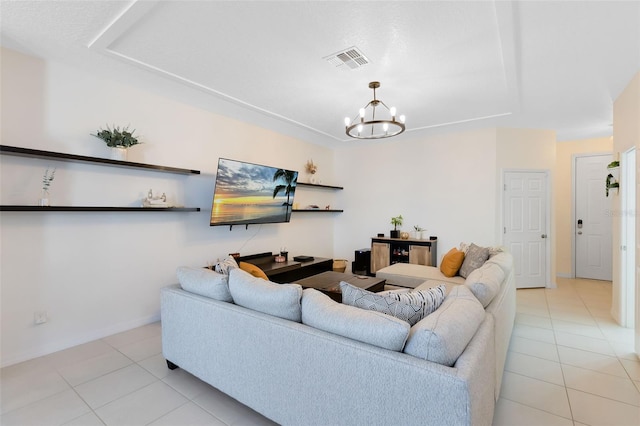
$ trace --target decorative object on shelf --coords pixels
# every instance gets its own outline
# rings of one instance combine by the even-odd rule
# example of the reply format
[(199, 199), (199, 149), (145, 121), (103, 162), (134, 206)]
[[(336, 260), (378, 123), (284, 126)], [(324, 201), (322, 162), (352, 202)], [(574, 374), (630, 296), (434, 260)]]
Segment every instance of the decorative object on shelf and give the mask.
[(280, 255), (276, 256), (275, 255), (274, 261), (277, 263), (282, 263), (286, 262), (286, 258), (284, 256)]
[(400, 231), (397, 228), (403, 224), (403, 219), (402, 215), (399, 215), (399, 216), (391, 218), (391, 224), (394, 225), (394, 230), (390, 231), (390, 237), (393, 238), (399, 238)]
[(410, 235), (409, 232), (402, 231), (401, 233), (400, 231), (400, 238), (403, 239), (409, 239)]
[[(389, 108), (384, 102), (376, 98), (376, 89), (380, 87), (380, 83), (376, 81), (369, 83), (369, 88), (373, 90), (373, 99), (363, 108), (359, 109), (359, 120), (357, 115), (352, 121), (348, 116), (344, 121), (346, 128), (346, 134), (351, 137), (359, 139), (375, 139), (391, 137), (405, 132), (405, 116), (401, 115), (396, 120), (396, 107)], [(386, 109), (383, 116), (376, 116), (376, 108), (381, 105)]]
[(619, 190), (619, 182), (617, 182), (614, 176), (610, 173), (609, 173), (606, 179), (606, 197), (610, 196), (609, 195), (609, 191), (610, 189), (614, 189)]
[(317, 165), (313, 163), (313, 159), (309, 160), (308, 160), (305, 166), (306, 172), (310, 175), (309, 180), (309, 182), (314, 184), (317, 183), (317, 180), (315, 176), (314, 176), (317, 171)]
[(287, 248), (283, 246), (283, 247), (280, 248), (280, 256), (284, 258), (285, 261), (289, 260), (288, 259), (288, 252)]
[(149, 189), (147, 197), (143, 201), (142, 206), (148, 208), (165, 208), (169, 207), (167, 200), (166, 194), (164, 193), (160, 196), (154, 197), (152, 189)]
[(101, 139), (111, 148), (111, 158), (115, 160), (126, 161), (127, 148), (140, 143), (138, 139), (132, 134), (136, 131), (134, 130), (129, 133), (128, 126), (121, 129), (117, 126), (113, 125), (112, 129), (107, 125), (107, 130), (99, 129), (95, 134), (90, 134)]
[(47, 168), (43, 176), (42, 181), (42, 191), (41, 196), (38, 203), (39, 206), (50, 206), (50, 195), (49, 191), (51, 183), (54, 179), (56, 169), (54, 168), (49, 174), (49, 168)]
[(427, 230), (423, 228), (418, 225), (414, 225), (415, 234), (417, 239), (424, 239), (424, 231), (426, 231)]

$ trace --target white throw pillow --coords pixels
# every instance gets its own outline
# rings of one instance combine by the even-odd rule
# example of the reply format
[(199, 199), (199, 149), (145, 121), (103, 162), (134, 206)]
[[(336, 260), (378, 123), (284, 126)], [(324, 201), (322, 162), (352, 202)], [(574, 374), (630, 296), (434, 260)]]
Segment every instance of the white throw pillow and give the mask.
[(280, 284), (271, 282), (262, 278), (258, 278), (239, 268), (235, 268), (230, 271), (229, 278), (229, 289), (235, 304), (274, 316), (298, 322), (301, 322), (301, 307), (302, 287), (298, 284)]
[(401, 351), (406, 341), (410, 328), (407, 322), (379, 312), (363, 310), (356, 307), (338, 303), (325, 294), (317, 290), (309, 288), (303, 291), (302, 304), (302, 322), (312, 327), (355, 340), (395, 351)]
[(182, 266), (177, 268), (176, 274), (179, 282), (182, 288), (187, 291), (217, 300), (228, 302), (232, 302), (233, 300), (229, 290), (228, 281), (228, 276), (220, 274), (207, 268), (199, 267), (190, 267)]

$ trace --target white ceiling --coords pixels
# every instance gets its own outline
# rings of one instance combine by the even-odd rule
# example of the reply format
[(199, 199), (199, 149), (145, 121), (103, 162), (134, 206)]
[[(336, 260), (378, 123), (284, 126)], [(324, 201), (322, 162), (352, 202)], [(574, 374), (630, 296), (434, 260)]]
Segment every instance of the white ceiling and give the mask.
[[(584, 1), (469, 1), (388, 1), (384, 2), (300, 1), (1, 1), (2, 46), (94, 70), (113, 70), (112, 76), (172, 96), (180, 92), (181, 99), (197, 98), (203, 106), (332, 147), (346, 142), (343, 117), (352, 116), (373, 97), (367, 83), (374, 80), (382, 82), (377, 97), (407, 116), (407, 132), (396, 139), (434, 132), (491, 126), (554, 129), (559, 141), (611, 135), (613, 101), (640, 68), (640, 1)], [(322, 58), (352, 46), (361, 50), (371, 63), (357, 69), (334, 66)]]

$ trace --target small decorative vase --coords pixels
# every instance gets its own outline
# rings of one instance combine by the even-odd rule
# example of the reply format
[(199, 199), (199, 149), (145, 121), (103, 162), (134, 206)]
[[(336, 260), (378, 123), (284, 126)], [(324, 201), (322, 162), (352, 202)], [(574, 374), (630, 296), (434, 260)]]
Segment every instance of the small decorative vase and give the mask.
[(110, 157), (112, 160), (125, 161), (127, 160), (127, 148), (121, 147), (111, 147), (110, 150)]
[(400, 234), (400, 238), (403, 239), (408, 239), (410, 235), (408, 232), (401, 232)]
[(38, 205), (41, 206), (49, 206), (49, 193), (48, 189), (43, 189), (42, 192), (41, 197), (38, 202)]

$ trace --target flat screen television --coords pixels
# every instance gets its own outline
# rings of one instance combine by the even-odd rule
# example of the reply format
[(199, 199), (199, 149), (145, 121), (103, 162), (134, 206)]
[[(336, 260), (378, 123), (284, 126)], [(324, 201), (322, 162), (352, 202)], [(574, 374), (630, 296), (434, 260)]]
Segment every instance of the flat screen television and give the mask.
[(210, 222), (210, 226), (225, 225), (240, 225), (289, 222), (297, 183), (298, 172), (274, 167), (220, 158), (218, 164)]

